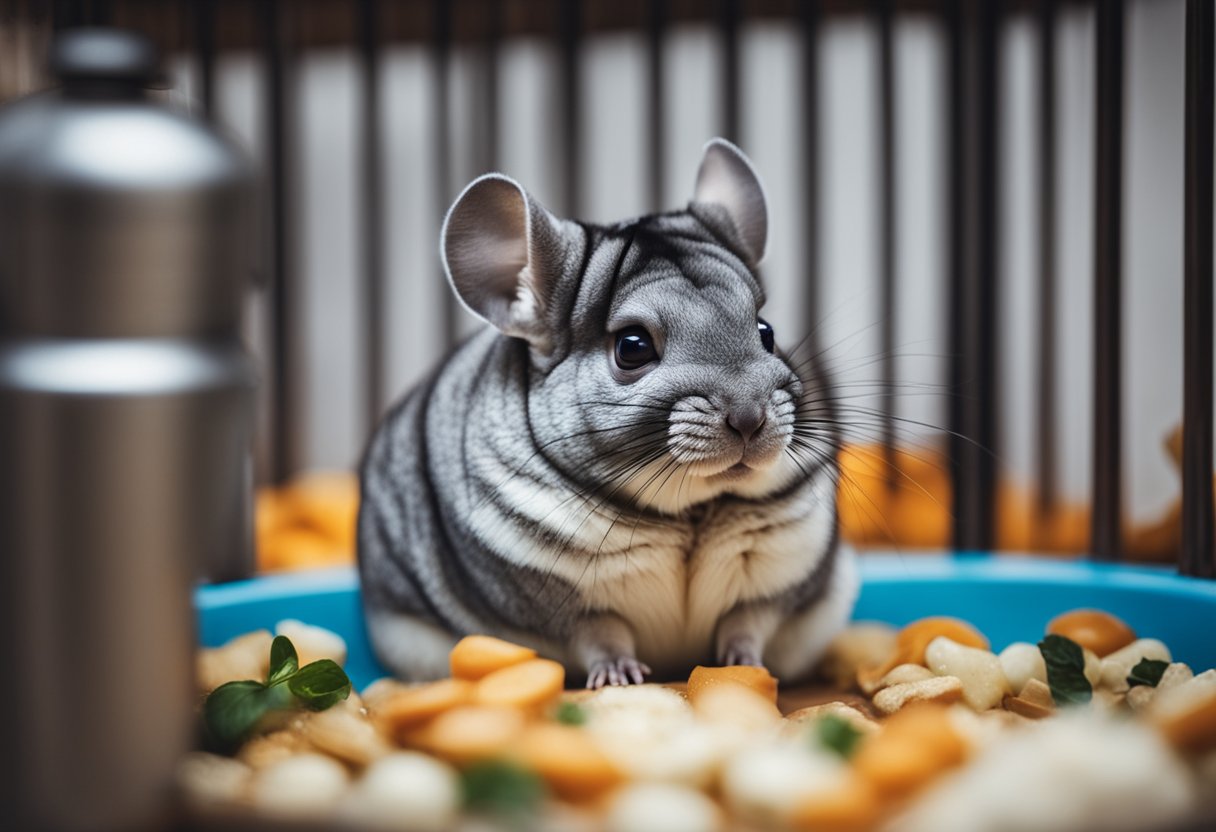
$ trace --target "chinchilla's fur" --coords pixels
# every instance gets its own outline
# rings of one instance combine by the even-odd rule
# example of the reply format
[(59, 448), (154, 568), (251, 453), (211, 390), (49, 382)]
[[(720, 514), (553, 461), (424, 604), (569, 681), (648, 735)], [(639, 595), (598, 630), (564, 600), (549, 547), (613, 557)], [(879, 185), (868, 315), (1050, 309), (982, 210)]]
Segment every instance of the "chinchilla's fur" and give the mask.
[[(764, 294), (755, 269), (765, 249), (767, 218), (763, 190), (749, 163), (733, 145), (717, 139), (707, 145), (692, 201), (686, 209), (604, 227), (557, 219), (506, 176), (488, 175), (471, 183), (448, 213), (441, 247), (452, 286), (469, 309), (493, 325), (458, 348), (438, 370), (390, 411), (370, 443), (363, 466), (358, 558), (370, 638), (384, 666), (406, 679), (446, 676), (448, 649), (465, 633), (486, 633), (533, 646), (594, 686), (684, 675), (696, 663), (762, 664), (786, 680), (804, 675), (851, 612), (858, 586), (851, 554), (838, 545), (835, 494), (838, 470), (825, 378), (814, 362), (794, 366), (779, 348), (770, 354), (757, 327)], [(654, 359), (639, 368), (617, 357), (618, 341), (633, 332), (652, 344)]]

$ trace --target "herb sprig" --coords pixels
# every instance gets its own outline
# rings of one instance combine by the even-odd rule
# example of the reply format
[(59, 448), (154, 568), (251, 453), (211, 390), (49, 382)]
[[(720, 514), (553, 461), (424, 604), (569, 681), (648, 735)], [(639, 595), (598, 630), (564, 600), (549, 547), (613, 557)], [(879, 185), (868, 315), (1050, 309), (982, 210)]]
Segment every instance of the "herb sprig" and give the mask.
[(270, 712), (304, 708), (316, 711), (324, 710), (347, 698), (352, 688), (349, 678), (337, 663), (329, 659), (318, 660), (301, 667), (296, 649), (286, 636), (277, 636), (271, 644), (269, 677), (265, 683), (253, 680), (233, 681), (220, 686), (209, 694), (204, 704), (203, 715), (209, 744), (222, 751), (230, 752), (238, 748), (253, 732), (259, 722)]
[(1130, 688), (1140, 686), (1157, 687), (1169, 663), (1164, 661), (1142, 658), (1138, 664), (1132, 669), (1126, 680)]
[(828, 714), (815, 722), (812, 736), (814, 742), (821, 747), (837, 754), (844, 759), (849, 759), (853, 754), (863, 735), (851, 722), (835, 714)]
[(1060, 707), (1091, 702), (1093, 691), (1092, 686), (1084, 673), (1084, 654), (1082, 648), (1075, 642), (1065, 637), (1049, 633), (1038, 645), (1046, 666), (1048, 684), (1054, 701)]

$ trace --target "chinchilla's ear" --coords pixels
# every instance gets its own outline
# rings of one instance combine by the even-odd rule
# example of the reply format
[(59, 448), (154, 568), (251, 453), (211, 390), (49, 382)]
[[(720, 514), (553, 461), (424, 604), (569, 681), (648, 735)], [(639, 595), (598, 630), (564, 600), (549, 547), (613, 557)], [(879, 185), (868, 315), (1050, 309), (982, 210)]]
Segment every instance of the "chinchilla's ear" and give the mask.
[(744, 249), (741, 253), (745, 261), (753, 267), (759, 264), (765, 254), (767, 235), (767, 208), (763, 185), (750, 162), (738, 147), (721, 138), (714, 138), (705, 145), (697, 177), (693, 200), (694, 204), (719, 206), (729, 218)]
[(563, 261), (564, 242), (558, 220), (527, 194), (517, 182), (501, 174), (486, 174), (467, 186), (448, 212), (441, 235), (441, 253), (448, 278), (465, 307), (507, 335), (523, 338), (543, 351), (549, 348), (550, 336), (543, 316)]

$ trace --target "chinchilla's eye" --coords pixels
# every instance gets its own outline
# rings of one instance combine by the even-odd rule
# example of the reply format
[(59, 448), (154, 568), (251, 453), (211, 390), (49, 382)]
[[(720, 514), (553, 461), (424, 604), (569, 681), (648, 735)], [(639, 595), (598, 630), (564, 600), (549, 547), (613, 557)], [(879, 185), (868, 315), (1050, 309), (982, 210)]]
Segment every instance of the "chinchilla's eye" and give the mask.
[(632, 326), (624, 329), (617, 333), (615, 345), (615, 360), (618, 367), (625, 370), (635, 370), (658, 359), (658, 355), (651, 337), (644, 327)]
[(775, 348), (775, 337), (773, 328), (768, 322), (761, 318), (757, 318), (757, 325), (763, 347), (768, 353), (773, 353)]

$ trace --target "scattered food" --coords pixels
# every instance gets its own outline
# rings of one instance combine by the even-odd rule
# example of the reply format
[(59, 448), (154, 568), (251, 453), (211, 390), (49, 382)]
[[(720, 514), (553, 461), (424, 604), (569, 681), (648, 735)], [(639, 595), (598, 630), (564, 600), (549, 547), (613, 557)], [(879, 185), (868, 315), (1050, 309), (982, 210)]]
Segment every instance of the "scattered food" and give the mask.
[(597, 832), (723, 832), (730, 829), (974, 832), (998, 830), (1148, 829), (1216, 809), (1216, 669), (1196, 674), (1157, 639), (1139, 638), (1125, 623), (1103, 611), (1079, 610), (1056, 617), (1038, 642), (1015, 642), (996, 655), (985, 636), (965, 621), (939, 617), (913, 622), (901, 630), (865, 623), (841, 633), (821, 669), (830, 684), (811, 701), (778, 693), (777, 680), (761, 667), (696, 667), (685, 685), (646, 684), (566, 692), (564, 668), (532, 650), (487, 636), (467, 636), (451, 652), (452, 678), (417, 685), (382, 679), (355, 694), (341, 669), (347, 646), (336, 634), (296, 621), (280, 622), (277, 638), (262, 630), (198, 655), (205, 733), (215, 753), (195, 752), (182, 761), (176, 778), (186, 805), (196, 812), (252, 813), (366, 830), (545, 829)]

